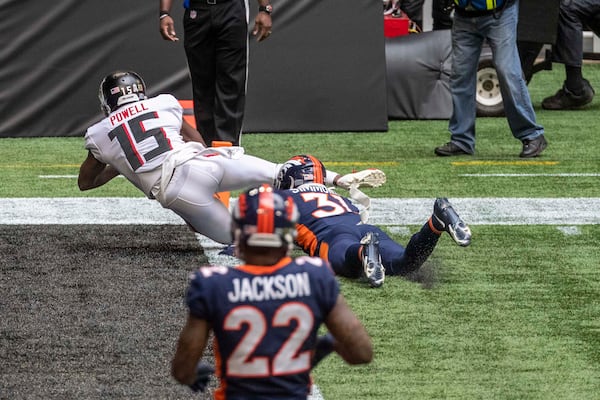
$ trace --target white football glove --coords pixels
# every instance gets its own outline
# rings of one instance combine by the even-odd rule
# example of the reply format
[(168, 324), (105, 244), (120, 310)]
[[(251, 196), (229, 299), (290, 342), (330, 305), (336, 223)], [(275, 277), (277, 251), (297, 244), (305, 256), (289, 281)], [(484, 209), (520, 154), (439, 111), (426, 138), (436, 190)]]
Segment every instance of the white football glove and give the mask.
[(336, 186), (349, 190), (352, 185), (356, 185), (356, 187), (378, 187), (386, 182), (386, 177), (384, 172), (378, 169), (368, 169), (345, 175), (337, 179)]

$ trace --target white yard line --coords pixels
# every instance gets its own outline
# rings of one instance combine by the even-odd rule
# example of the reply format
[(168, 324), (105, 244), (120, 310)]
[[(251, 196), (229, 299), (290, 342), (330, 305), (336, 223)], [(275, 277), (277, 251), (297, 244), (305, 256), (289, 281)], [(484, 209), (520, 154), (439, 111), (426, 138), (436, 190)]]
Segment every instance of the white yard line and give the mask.
[[(0, 225), (29, 224), (182, 224), (182, 220), (172, 212), (161, 207), (158, 202), (143, 198), (0, 198)], [(451, 201), (461, 216), (471, 225), (575, 225), (600, 224), (600, 198), (450, 198)], [(428, 218), (432, 211), (434, 198), (399, 199), (395, 198), (374, 198), (372, 204), (369, 222), (379, 225), (420, 225)]]

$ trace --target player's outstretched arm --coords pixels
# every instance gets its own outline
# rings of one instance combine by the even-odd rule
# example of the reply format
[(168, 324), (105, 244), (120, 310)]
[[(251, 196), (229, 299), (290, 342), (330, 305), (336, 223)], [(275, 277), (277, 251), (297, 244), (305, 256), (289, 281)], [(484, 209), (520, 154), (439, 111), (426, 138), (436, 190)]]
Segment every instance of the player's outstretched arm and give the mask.
[[(207, 343), (209, 332), (209, 326), (208, 321), (189, 315), (187, 320), (180, 334), (177, 344), (176, 351), (173, 357), (171, 365), (171, 374), (178, 382), (189, 386), (196, 391), (195, 386), (197, 386), (199, 379), (206, 378), (210, 372), (203, 369), (199, 363)], [(204, 383), (205, 386), (208, 380), (206, 379)]]
[(350, 308), (347, 303), (344, 297), (340, 294), (335, 305), (327, 317), (325, 324), (329, 331), (333, 337), (333, 348), (348, 364), (362, 364), (371, 362), (373, 355), (372, 343), (370, 337), (365, 328)]
[(95, 188), (103, 185), (115, 177), (119, 175), (119, 172), (111, 166), (98, 161), (91, 152), (88, 152), (88, 156), (81, 165), (78, 178), (78, 185), (80, 190), (83, 191)]

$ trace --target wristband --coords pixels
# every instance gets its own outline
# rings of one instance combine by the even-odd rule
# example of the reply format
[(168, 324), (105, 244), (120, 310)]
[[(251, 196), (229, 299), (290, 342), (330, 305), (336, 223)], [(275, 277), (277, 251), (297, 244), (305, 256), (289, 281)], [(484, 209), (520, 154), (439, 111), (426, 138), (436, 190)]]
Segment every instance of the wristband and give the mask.
[(159, 19), (161, 20), (166, 17), (171, 15), (168, 13), (170, 12), (163, 10), (162, 9), (159, 13)]
[(270, 15), (273, 11), (273, 8), (271, 4), (269, 4), (262, 6), (261, 4), (259, 7), (259, 12), (264, 12)]

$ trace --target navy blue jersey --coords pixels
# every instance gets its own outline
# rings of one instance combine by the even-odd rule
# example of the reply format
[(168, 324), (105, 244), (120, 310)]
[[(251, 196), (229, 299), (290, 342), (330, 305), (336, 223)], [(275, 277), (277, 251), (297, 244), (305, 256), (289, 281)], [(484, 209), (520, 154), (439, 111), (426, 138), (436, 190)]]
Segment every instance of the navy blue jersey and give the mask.
[(361, 221), (358, 208), (348, 199), (330, 190), (326, 186), (318, 184), (306, 184), (294, 189), (290, 189), (286, 191), (291, 195), (300, 212), (300, 217), (297, 228), (298, 232), (297, 243), (304, 251), (312, 256), (318, 256), (327, 259), (328, 245), (335, 239), (337, 226), (352, 227), (358, 225)]
[(287, 257), (274, 266), (258, 266), (242, 265), (235, 267), (216, 266), (202, 267), (192, 275), (187, 295), (187, 303), (191, 315), (209, 322), (214, 332), (214, 350), (216, 362), (216, 374), (221, 383), (215, 394), (216, 399), (236, 400), (241, 399), (300, 399), (305, 400), (310, 391), (310, 364), (318, 329), (334, 306), (339, 294), (339, 286), (328, 263), (322, 259), (304, 256), (294, 259)]

